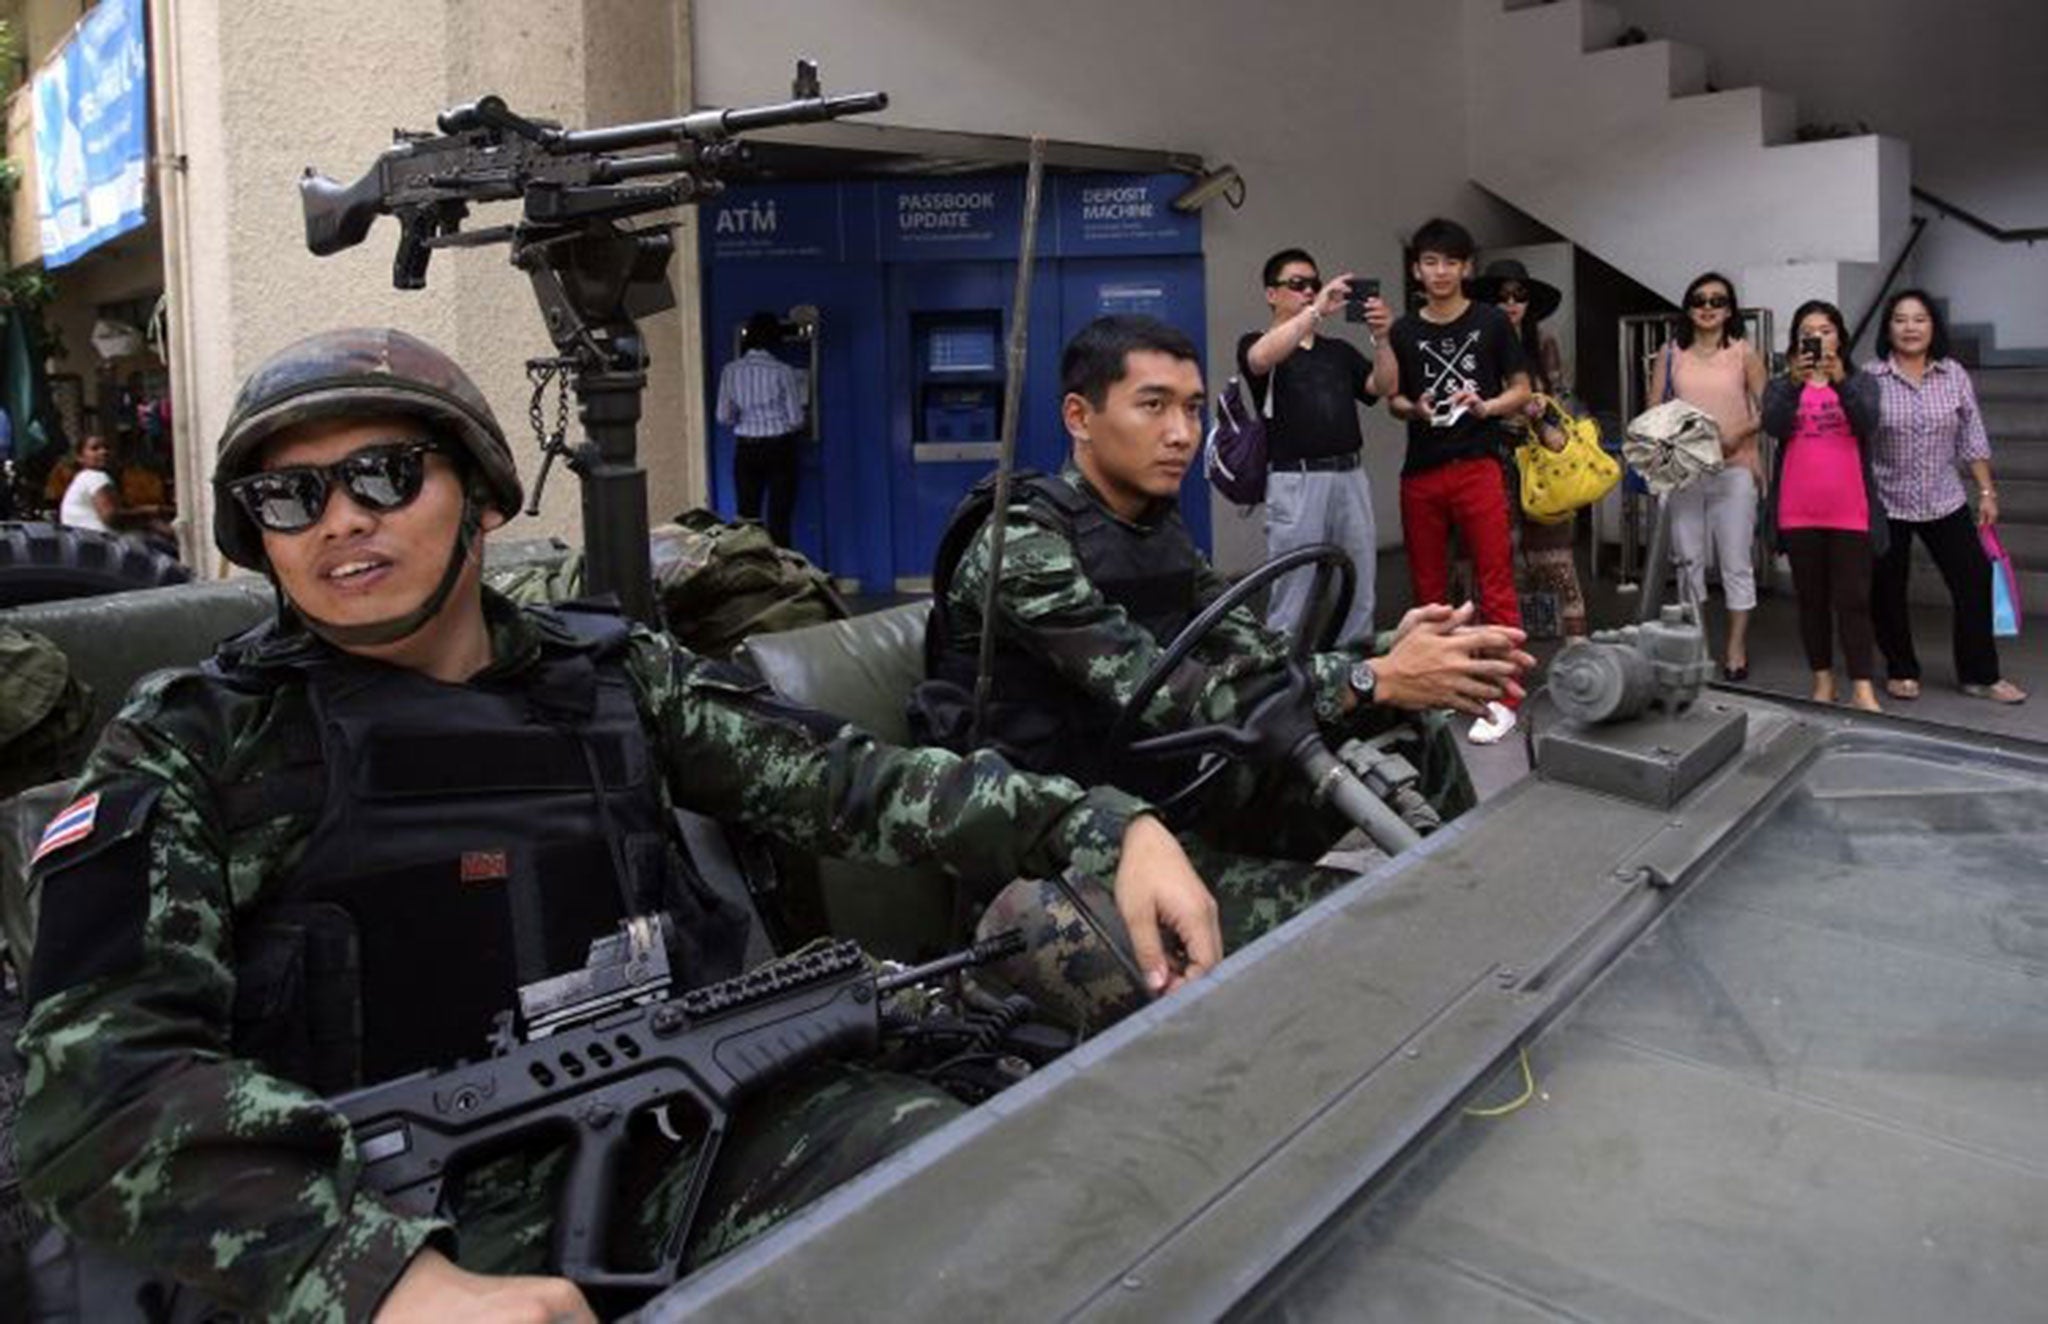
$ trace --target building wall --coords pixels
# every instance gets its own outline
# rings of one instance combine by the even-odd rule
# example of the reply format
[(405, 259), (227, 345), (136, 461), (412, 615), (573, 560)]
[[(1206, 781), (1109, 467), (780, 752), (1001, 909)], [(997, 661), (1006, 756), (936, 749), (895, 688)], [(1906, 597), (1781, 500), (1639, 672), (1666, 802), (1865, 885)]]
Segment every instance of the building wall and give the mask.
[[(893, 103), (876, 121), (897, 125), (1191, 152), (1241, 169), (1250, 193), (1241, 212), (1217, 202), (1204, 211), (1210, 377), (1230, 375), (1237, 336), (1268, 321), (1257, 270), (1267, 253), (1286, 244), (1305, 244), (1331, 274), (1350, 268), (1400, 288), (1400, 237), (1435, 212), (1460, 217), (1487, 243), (1533, 238), (1527, 224), (1465, 182), (1460, 8), (1433, 0), (1315, 0), (1264, 9), (1140, 0), (1114, 5), (1062, 0), (1002, 8), (940, 0), (872, 0), (855, 23), (839, 0), (697, 0), (693, 48), (699, 99), (711, 104), (743, 103), (786, 95), (792, 58), (800, 53), (821, 58), (828, 90), (886, 89)], [(1396, 486), (1403, 432), (1381, 409), (1368, 421), (1368, 459), (1383, 546), (1400, 542)], [(1217, 560), (1233, 570), (1264, 559), (1261, 527), (1221, 503), (1216, 510)]]
[[(318, 0), (179, 0), (160, 34), (158, 64), (176, 67), (158, 117), (173, 124), (166, 150), (185, 159), (180, 202), (168, 228), (182, 255), (171, 277), (184, 329), (180, 461), (187, 476), (207, 473), (239, 379), (267, 354), (315, 330), (350, 324), (393, 324), (441, 345), (463, 362), (492, 402), (530, 485), (539, 461), (527, 419), (526, 359), (551, 350), (529, 284), (507, 264), (504, 246), (437, 251), (424, 291), (396, 291), (390, 282), (396, 225), (380, 219), (363, 245), (330, 258), (314, 258), (305, 248), (297, 179), (307, 165), (351, 183), (390, 145), (393, 125), (426, 130), (445, 106), (496, 91), (521, 113), (576, 124), (670, 116), (687, 100), (685, 7), (677, 0), (371, 0), (340, 6)], [(693, 372), (683, 371), (685, 318), (675, 312), (645, 324), (656, 361), (642, 425), (642, 452), (656, 511), (666, 516), (690, 489)], [(550, 481), (540, 518), (512, 525), (514, 536), (552, 534), (580, 541), (579, 495), (565, 471)], [(510, 222), (517, 210), (500, 204), (472, 216), (472, 226)], [(198, 483), (183, 488), (188, 508), (200, 515), (211, 495)]]
[[(1872, 129), (1909, 140), (1914, 183), (2005, 228), (2048, 227), (2048, 82), (2040, 68), (2048, 50), (2048, 5), (2038, 0), (1965, 0), (1947, 5), (1918, 0), (1801, 0), (1800, 4), (1700, 3), (1696, 0), (1610, 0), (1626, 21), (1652, 34), (1697, 44), (1707, 52), (1710, 77), (1718, 87), (1764, 84), (1796, 96), (1802, 124), (1868, 124)], [(1921, 242), (1915, 275), (1951, 301), (1952, 314), (1960, 321), (1994, 323), (2000, 348), (2048, 346), (2048, 248), (1998, 244), (1953, 221), (1936, 221)]]
[(9, 97), (5, 104), (6, 157), (20, 167), (16, 190), (8, 206), (6, 253), (9, 262), (21, 263), (40, 251), (40, 236), (33, 200), (36, 195), (33, 98), (25, 88)]
[(9, 0), (0, 6), (0, 18), (6, 18), (14, 28), (17, 39), (17, 53), (26, 59), (31, 70), (49, 55), (68, 35), (87, 7), (85, 0)]

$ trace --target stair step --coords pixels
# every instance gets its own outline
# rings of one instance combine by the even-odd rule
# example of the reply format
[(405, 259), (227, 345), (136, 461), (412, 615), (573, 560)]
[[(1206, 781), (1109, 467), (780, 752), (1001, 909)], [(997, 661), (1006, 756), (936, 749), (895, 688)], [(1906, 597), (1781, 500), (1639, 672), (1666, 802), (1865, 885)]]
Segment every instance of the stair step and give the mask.
[(1986, 398), (1980, 396), (1980, 403), (1986, 428), (1994, 438), (2009, 436), (2027, 436), (2048, 437), (2048, 398), (2035, 400), (2009, 396)]
[(1623, 17), (1614, 5), (1603, 0), (1506, 0), (1505, 5), (1487, 4), (1482, 0), (1483, 8), (1496, 8), (1513, 17), (1518, 38), (1542, 40), (1536, 33), (1538, 27), (1561, 34), (1570, 32), (1568, 50), (1573, 54), (1610, 48), (1625, 26)]
[(1991, 429), (1993, 475), (2001, 485), (2009, 479), (2048, 480), (2048, 438), (2027, 436)]
[(1999, 527), (2000, 540), (2017, 568), (2027, 570), (2048, 570), (2048, 524), (2037, 524), (2013, 521), (2002, 517)]
[(1765, 88), (1754, 86), (1703, 92), (1676, 99), (1694, 124), (1704, 123), (1710, 120), (1724, 124), (1727, 132), (1744, 134), (1762, 146), (1774, 146), (1794, 142), (1796, 138), (1797, 116), (1796, 102), (1791, 96)]
[(1666, 39), (1587, 52), (1585, 75), (1609, 103), (1621, 110), (1633, 109), (1639, 118), (1644, 105), (1703, 94), (1706, 86), (1706, 54), (1698, 48)]
[[(1923, 552), (1917, 549), (1908, 583), (1908, 602), (1920, 606), (1946, 606), (1951, 602), (1945, 581)], [(2016, 566), (2023, 614), (2048, 615), (2048, 570), (2031, 570)], [(1781, 577), (1780, 588), (1789, 593), (1789, 577)]]
[(1994, 465), (1994, 477), (2001, 520), (2017, 523), (2037, 523), (2048, 524), (2048, 479), (2028, 479), (2003, 476), (2000, 471), (2008, 466)]
[(2048, 402), (2048, 368), (1989, 367), (1972, 371), (1972, 380), (1980, 399), (1986, 402), (2020, 400)]

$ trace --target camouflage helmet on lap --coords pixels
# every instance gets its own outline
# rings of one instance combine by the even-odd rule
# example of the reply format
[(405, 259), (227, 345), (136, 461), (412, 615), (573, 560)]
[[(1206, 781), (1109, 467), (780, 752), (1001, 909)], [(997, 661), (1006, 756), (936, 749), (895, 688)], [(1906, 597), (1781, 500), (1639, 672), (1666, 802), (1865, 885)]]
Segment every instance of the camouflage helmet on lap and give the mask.
[(523, 492), (508, 442), (485, 399), (468, 376), (445, 354), (412, 335), (390, 328), (345, 328), (315, 334), (278, 351), (252, 372), (241, 387), (219, 446), (213, 480), (216, 494), (214, 529), (217, 546), (234, 563), (260, 571), (266, 568), (260, 532), (245, 510), (224, 491), (224, 485), (257, 469), (264, 444), (287, 429), (312, 420), (392, 414), (420, 418), (463, 448), (480, 483), (479, 497), (509, 517), (519, 510)]

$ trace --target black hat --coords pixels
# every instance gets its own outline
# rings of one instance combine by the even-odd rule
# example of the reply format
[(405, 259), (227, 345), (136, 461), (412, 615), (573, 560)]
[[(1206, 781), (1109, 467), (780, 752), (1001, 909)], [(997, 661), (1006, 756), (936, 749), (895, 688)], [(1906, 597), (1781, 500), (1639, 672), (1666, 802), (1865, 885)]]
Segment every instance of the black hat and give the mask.
[(1556, 287), (1531, 277), (1523, 263), (1515, 259), (1501, 259), (1490, 262), (1473, 284), (1474, 296), (1487, 303), (1498, 303), (1500, 286), (1511, 282), (1522, 285), (1529, 293), (1531, 304), (1528, 316), (1538, 323), (1552, 315), (1562, 303), (1562, 293)]

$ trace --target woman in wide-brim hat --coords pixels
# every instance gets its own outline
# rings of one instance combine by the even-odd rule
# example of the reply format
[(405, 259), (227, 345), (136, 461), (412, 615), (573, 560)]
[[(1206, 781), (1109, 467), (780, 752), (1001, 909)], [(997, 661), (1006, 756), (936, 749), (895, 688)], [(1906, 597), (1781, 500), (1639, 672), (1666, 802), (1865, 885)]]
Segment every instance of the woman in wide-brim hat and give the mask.
[[(1492, 261), (1474, 284), (1475, 297), (1499, 306), (1508, 315), (1524, 351), (1532, 384), (1538, 393), (1556, 398), (1565, 394), (1558, 341), (1540, 330), (1541, 321), (1556, 311), (1563, 299), (1558, 288), (1531, 278), (1523, 264), (1510, 258)], [(1588, 631), (1587, 608), (1574, 561), (1575, 515), (1553, 524), (1521, 518), (1520, 545), (1527, 591), (1551, 594), (1557, 604), (1558, 631), (1566, 638), (1583, 637)], [(1519, 422), (1525, 431), (1548, 446), (1562, 445), (1564, 435), (1543, 424), (1541, 406), (1532, 398), (1529, 416)]]
[[(1499, 259), (1489, 263), (1480, 276), (1473, 281), (1473, 296), (1480, 301), (1504, 307), (1515, 322), (1531, 372), (1539, 371), (1551, 381), (1546, 393), (1561, 394), (1568, 388), (1561, 382), (1561, 356), (1556, 338), (1539, 332), (1536, 327), (1555, 313), (1563, 302), (1559, 288), (1531, 277), (1523, 263), (1515, 259)], [(1509, 305), (1519, 305), (1522, 311), (1518, 316)]]

